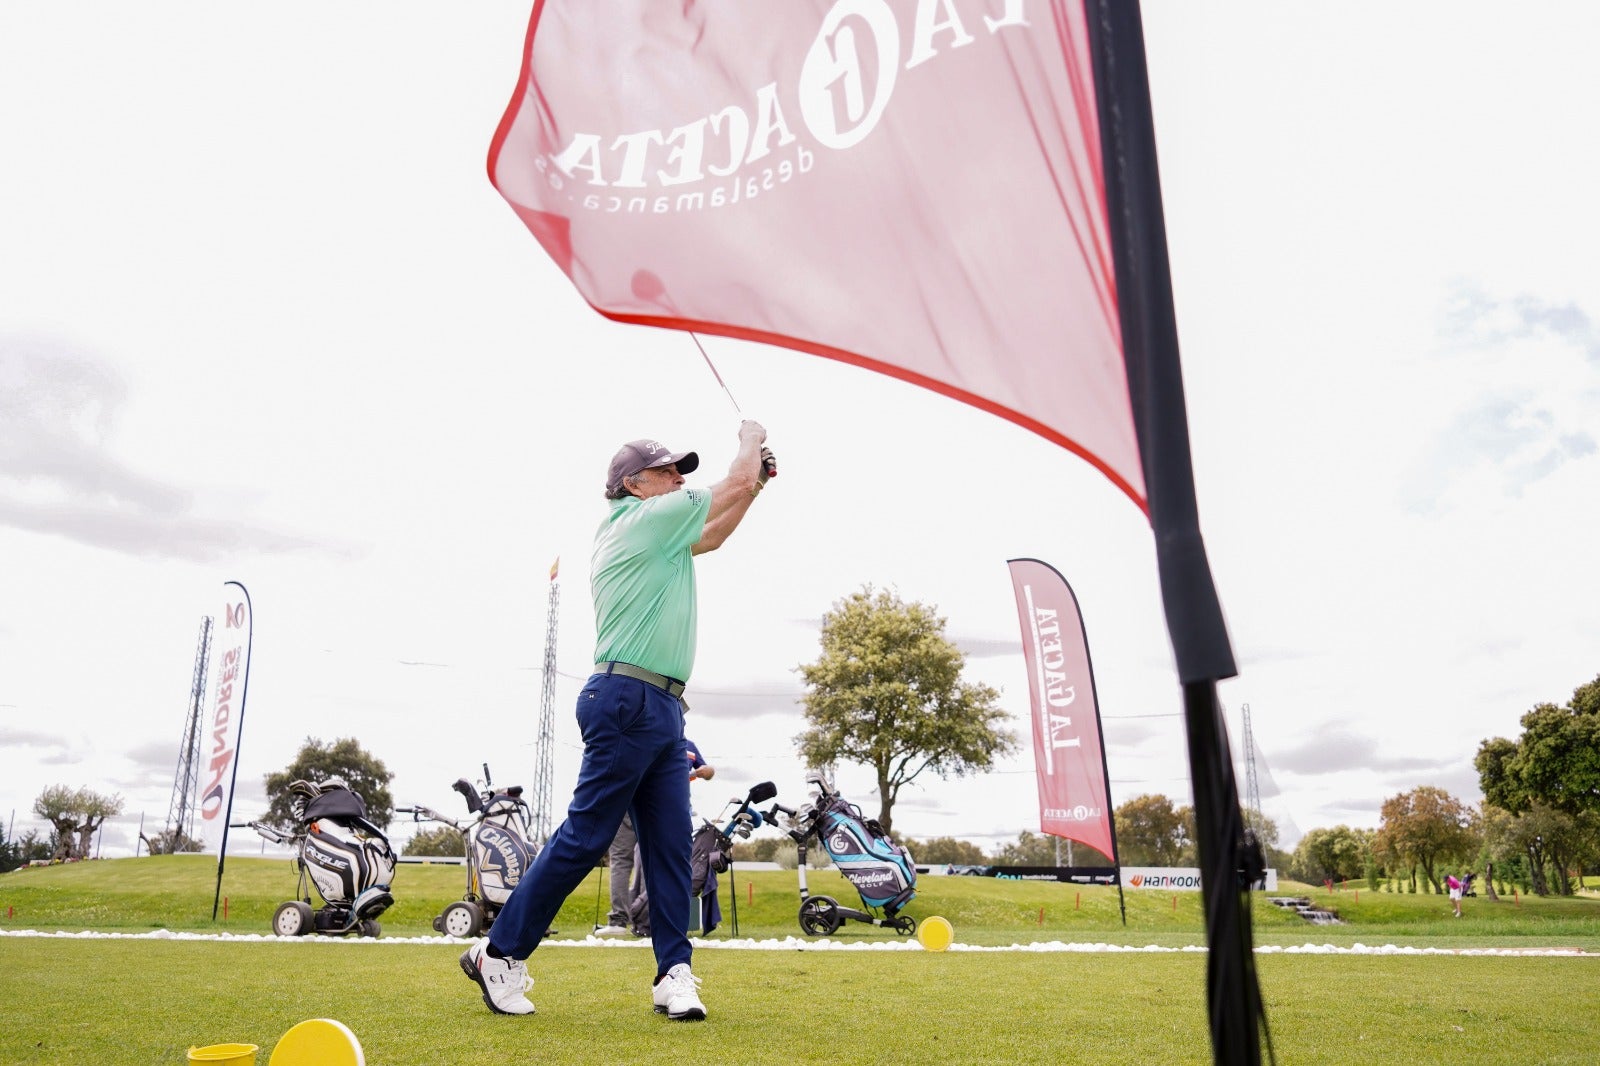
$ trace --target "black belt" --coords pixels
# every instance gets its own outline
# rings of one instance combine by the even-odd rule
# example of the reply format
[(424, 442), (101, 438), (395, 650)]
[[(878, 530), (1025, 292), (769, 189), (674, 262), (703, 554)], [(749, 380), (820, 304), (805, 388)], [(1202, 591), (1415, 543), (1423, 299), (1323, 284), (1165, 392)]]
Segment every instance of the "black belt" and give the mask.
[(599, 674), (624, 676), (642, 681), (664, 691), (673, 698), (680, 698), (686, 687), (684, 682), (623, 662), (613, 662), (596, 664), (595, 672)]

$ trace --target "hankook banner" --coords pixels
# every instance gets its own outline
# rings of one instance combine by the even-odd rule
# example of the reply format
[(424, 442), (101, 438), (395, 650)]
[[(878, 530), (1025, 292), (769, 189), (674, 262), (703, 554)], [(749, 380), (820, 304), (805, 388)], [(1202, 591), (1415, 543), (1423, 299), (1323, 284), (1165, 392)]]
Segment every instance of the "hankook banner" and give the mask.
[(1008, 562), (1015, 593), (1032, 706), (1032, 733), (1042, 832), (1087, 844), (1113, 860), (1117, 857), (1098, 705), (1084, 626), (1075, 596), (1066, 581), (1053, 567), (1035, 559), (1015, 559)]

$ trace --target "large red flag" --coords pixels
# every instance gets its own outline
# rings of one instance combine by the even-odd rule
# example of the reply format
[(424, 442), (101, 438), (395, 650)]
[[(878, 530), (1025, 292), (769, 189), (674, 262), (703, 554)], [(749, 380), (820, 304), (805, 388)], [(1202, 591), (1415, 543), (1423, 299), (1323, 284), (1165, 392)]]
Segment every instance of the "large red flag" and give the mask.
[(1085, 629), (1075, 595), (1061, 574), (1048, 564), (1031, 558), (1008, 561), (1016, 599), (1032, 703), (1032, 728), (1042, 832), (1088, 844), (1116, 863), (1117, 859), (1100, 717)]
[(717, 333), (792, 347), (878, 370), (990, 410), (1082, 455), (1144, 508), (1145, 488), (1121, 347), (1087, 33), (1081, 4), (988, 0), (704, 0), (690, 5), (644, 0), (538, 0), (530, 22), (522, 77), (490, 148), (490, 179), (595, 309), (614, 319)]

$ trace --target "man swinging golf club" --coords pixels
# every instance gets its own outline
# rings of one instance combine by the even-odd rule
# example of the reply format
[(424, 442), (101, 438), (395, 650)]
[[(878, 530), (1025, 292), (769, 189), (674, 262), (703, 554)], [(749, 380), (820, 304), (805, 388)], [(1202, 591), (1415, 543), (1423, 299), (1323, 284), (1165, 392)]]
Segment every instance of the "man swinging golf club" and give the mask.
[(691, 901), (691, 822), (681, 695), (691, 672), (696, 646), (697, 607), (693, 557), (719, 548), (740, 523), (775, 468), (761, 424), (746, 419), (738, 428), (739, 448), (725, 478), (708, 489), (685, 488), (684, 476), (699, 467), (695, 451), (674, 453), (652, 439), (625, 443), (611, 460), (605, 491), (611, 509), (596, 534), (591, 582), (597, 625), (595, 668), (578, 697), (576, 716), (584, 741), (583, 760), (567, 815), (520, 881), (485, 938), (474, 943), (460, 958), (461, 969), (480, 986), (485, 1003), (498, 1014), (531, 1014), (536, 1009), (525, 993), (533, 986), (525, 964), (564, 901), (607, 851), (625, 812), (632, 816), (650, 896), (649, 909), (657, 973), (652, 992), (653, 1009), (673, 1020), (701, 1020), (707, 1017), (690, 964), (692, 951), (687, 932)]

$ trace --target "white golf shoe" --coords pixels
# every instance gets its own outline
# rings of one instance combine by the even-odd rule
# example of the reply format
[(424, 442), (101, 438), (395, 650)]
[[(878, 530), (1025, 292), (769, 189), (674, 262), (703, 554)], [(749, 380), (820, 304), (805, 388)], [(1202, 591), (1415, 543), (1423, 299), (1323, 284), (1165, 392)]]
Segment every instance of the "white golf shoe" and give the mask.
[(692, 974), (689, 964), (681, 963), (672, 967), (667, 974), (659, 978), (653, 988), (654, 1010), (658, 1013), (665, 1013), (670, 1020), (681, 1021), (704, 1020), (708, 1013), (698, 994), (699, 979)]
[(488, 937), (478, 940), (460, 956), (460, 965), (464, 973), (480, 986), (485, 1003), (496, 1013), (512, 1015), (527, 1015), (535, 1012), (535, 1007), (526, 994), (534, 984), (523, 961), (507, 958), (495, 958), (487, 954)]

